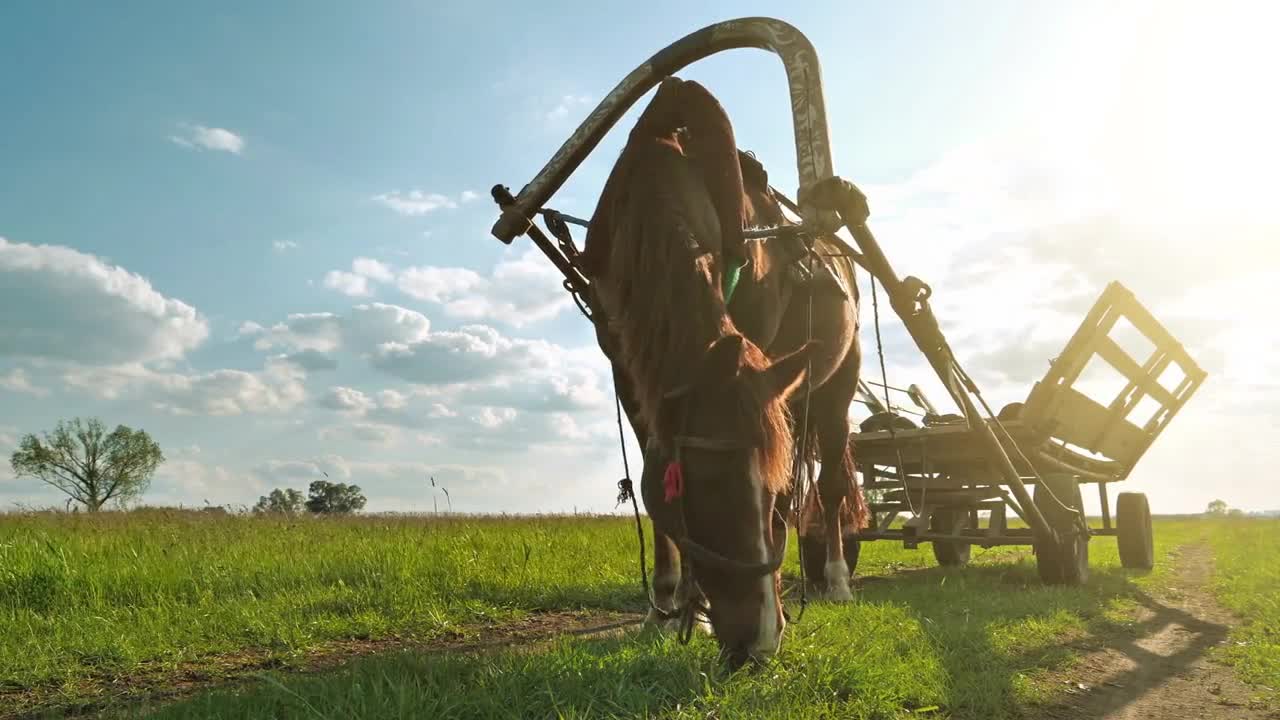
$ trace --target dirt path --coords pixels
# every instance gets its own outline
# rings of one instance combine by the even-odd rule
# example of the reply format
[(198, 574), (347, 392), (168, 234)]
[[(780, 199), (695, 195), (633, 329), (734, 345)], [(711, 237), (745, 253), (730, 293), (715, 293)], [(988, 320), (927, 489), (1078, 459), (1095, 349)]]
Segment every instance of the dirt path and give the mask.
[(1145, 595), (1138, 618), (1139, 636), (1110, 638), (1105, 648), (1091, 653), (1062, 680), (1070, 686), (1068, 698), (1041, 716), (1053, 718), (1120, 720), (1171, 718), (1178, 720), (1247, 720), (1280, 718), (1280, 709), (1250, 705), (1251, 690), (1234, 676), (1232, 669), (1208, 660), (1209, 650), (1225, 641), (1228, 629), (1238, 621), (1215, 601), (1207, 587), (1214, 559), (1210, 550), (1201, 544), (1182, 548), (1168, 596), (1157, 599)]
[(331, 670), (354, 658), (397, 650), (410, 649), (422, 652), (487, 652), (502, 649), (537, 649), (561, 636), (602, 637), (640, 625), (644, 615), (604, 611), (549, 611), (533, 613), (519, 620), (474, 629), (466, 635), (448, 635), (427, 641), (410, 641), (397, 638), (335, 641), (309, 649), (303, 658), (287, 663), (277, 655), (254, 650), (205, 658), (174, 667), (160, 664), (144, 665), (125, 675), (106, 675), (84, 679), (74, 691), (81, 701), (70, 703), (61, 700), (55, 687), (34, 688), (11, 692), (0, 691), (0, 720), (27, 720), (56, 709), (69, 717), (96, 715), (105, 709), (131, 705), (142, 701), (173, 700), (217, 687), (233, 685), (262, 670), (287, 669), (292, 672), (309, 673)]

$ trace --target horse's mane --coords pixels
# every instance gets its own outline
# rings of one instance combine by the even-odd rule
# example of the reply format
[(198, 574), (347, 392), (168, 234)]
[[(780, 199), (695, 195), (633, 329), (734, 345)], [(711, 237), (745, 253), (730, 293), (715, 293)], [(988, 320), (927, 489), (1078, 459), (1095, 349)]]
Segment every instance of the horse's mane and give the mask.
[[(696, 256), (689, 241), (704, 249), (720, 247), (718, 210), (704, 171), (686, 156), (675, 137), (633, 132), (603, 191), (589, 229), (588, 250), (596, 242), (592, 265), (593, 283), (605, 304), (610, 333), (618, 338), (618, 361), (630, 377), (641, 417), (662, 437), (669, 437), (677, 431), (662, 411), (664, 393), (692, 381), (691, 373), (712, 342), (728, 334), (739, 334), (730, 317), (719, 287), (719, 269), (709, 255)], [(744, 347), (742, 382), (734, 383), (729, 417), (754, 420), (765, 487), (775, 493), (786, 489), (790, 482), (792, 453), (791, 423), (786, 404), (778, 400), (759, 372), (768, 367), (768, 358), (749, 340)]]

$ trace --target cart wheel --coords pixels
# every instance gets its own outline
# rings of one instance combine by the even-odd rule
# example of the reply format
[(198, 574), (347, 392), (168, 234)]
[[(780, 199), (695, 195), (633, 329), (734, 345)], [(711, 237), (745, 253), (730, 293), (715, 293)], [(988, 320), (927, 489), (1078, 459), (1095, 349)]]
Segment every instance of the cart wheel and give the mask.
[(855, 538), (852, 534), (845, 534), (842, 541), (843, 547), (843, 552), (850, 577), (852, 577), (855, 573), (859, 558), (860, 550), (860, 541)]
[[(932, 513), (930, 520), (930, 530), (934, 532), (957, 533), (969, 527), (970, 511), (966, 508), (940, 508)], [(931, 542), (935, 559), (942, 566), (963, 566), (969, 562), (971, 554), (971, 543), (935, 540)]]
[(1126, 568), (1150, 570), (1154, 564), (1152, 521), (1147, 496), (1143, 493), (1133, 493), (1127, 492), (1117, 495), (1117, 536), (1119, 553), (1122, 566)]
[(1061, 543), (1054, 545), (1037, 542), (1033, 543), (1037, 564), (1037, 569), (1043, 583), (1058, 585), (1081, 585), (1086, 583), (1089, 575), (1088, 560), (1088, 535), (1082, 532), (1076, 523), (1073, 513), (1060, 505), (1058, 501), (1083, 514), (1084, 510), (1082, 497), (1076, 477), (1069, 475), (1044, 475), (1042, 484), (1036, 486), (1033, 497), (1034, 504), (1046, 520), (1058, 533)]

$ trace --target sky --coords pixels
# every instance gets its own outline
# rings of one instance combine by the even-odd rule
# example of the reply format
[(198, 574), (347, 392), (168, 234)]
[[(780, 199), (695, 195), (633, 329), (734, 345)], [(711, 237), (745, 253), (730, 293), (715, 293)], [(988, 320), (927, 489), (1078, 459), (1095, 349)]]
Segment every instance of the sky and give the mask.
[[(362, 487), (371, 511), (426, 512), (447, 502), (467, 512), (611, 512), (622, 467), (608, 367), (549, 264), (524, 237), (505, 247), (488, 233), (498, 213), (487, 192), (497, 182), (519, 191), (610, 89), (653, 52), (708, 23), (749, 15), (773, 15), (797, 26), (816, 46), (822, 67), (836, 171), (868, 193), (872, 228), (897, 272), (929, 281), (937, 314), (958, 357), (996, 407), (1024, 398), (1108, 282), (1121, 281), (1178, 337), (1211, 375), (1120, 488), (1147, 492), (1155, 512), (1196, 512), (1216, 497), (1244, 509), (1278, 508), (1280, 332), (1270, 291), (1280, 282), (1280, 221), (1274, 213), (1280, 108), (1273, 86), (1275, 9), (1261, 4), (1149, 2), (809, 3), (786, 10), (769, 3), (489, 4), (433, 2), (126, 3), (8, 2), (0, 11), (0, 313), (0, 452), (7, 457), (20, 438), (77, 415), (147, 430), (167, 455), (142, 501), (148, 504), (250, 506), (274, 487), (304, 488), (323, 475)], [(797, 181), (785, 78), (775, 57), (759, 50), (736, 50), (698, 62), (679, 74), (707, 85), (731, 114), (739, 144), (763, 160), (775, 185), (794, 195)], [(549, 203), (586, 218), (645, 96)], [(940, 406), (945, 395), (894, 317), (881, 316), (889, 384), (919, 383)], [(62, 506), (57, 492), (0, 465), (0, 508)], [(880, 380), (869, 302), (861, 308), (867, 379)]]

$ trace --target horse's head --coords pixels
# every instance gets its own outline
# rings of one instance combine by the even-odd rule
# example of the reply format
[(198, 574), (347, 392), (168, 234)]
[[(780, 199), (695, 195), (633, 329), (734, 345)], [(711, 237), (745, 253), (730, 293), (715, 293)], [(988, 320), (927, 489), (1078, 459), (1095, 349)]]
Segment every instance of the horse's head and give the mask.
[(733, 669), (751, 660), (765, 661), (779, 649), (785, 624), (780, 593), (780, 567), (786, 544), (785, 507), (774, 507), (777, 494), (788, 487), (791, 475), (792, 443), (785, 401), (805, 377), (809, 345), (771, 364), (758, 348), (738, 334), (728, 334), (713, 342), (701, 358), (695, 358), (690, 382), (669, 393), (662, 409), (665, 430), (657, 440), (667, 463), (646, 462), (645, 501), (656, 526), (675, 540), (708, 602), (708, 616), (724, 658)]

